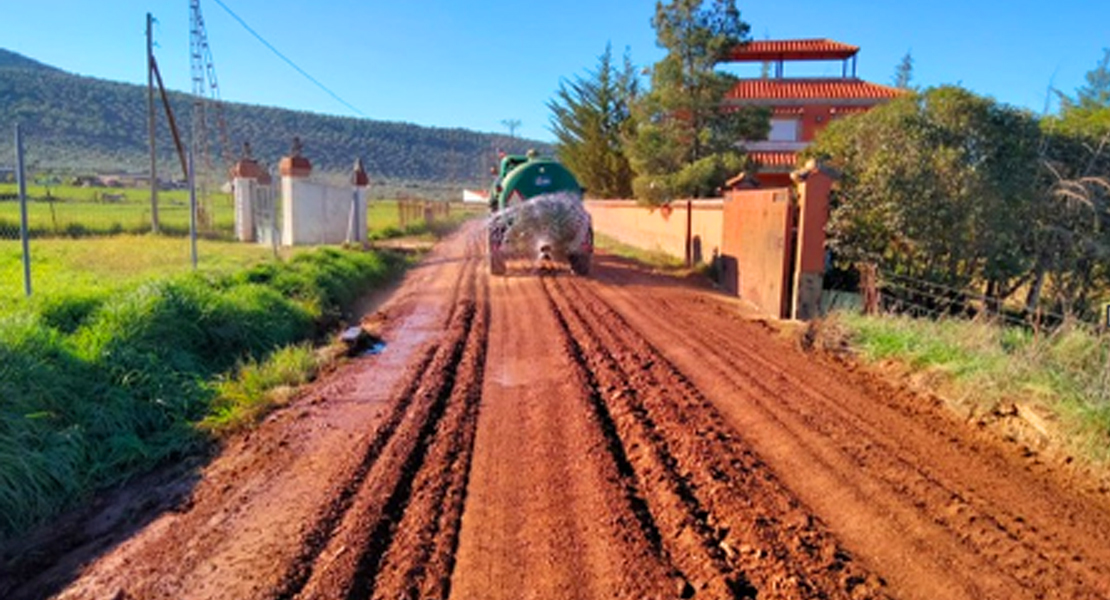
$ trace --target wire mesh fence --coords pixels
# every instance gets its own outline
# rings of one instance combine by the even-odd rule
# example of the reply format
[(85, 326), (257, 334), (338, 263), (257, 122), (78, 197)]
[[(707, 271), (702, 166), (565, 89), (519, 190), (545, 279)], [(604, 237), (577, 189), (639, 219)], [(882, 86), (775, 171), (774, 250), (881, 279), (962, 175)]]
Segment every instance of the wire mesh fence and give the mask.
[(882, 273), (878, 279), (877, 285), (882, 309), (888, 312), (930, 318), (986, 318), (1004, 325), (1041, 329), (1053, 329), (1064, 323), (1106, 329), (1110, 324), (1110, 304), (1085, 314), (1066, 314), (1040, 306), (1030, 310), (1023, 306), (1015, 306), (966, 288), (961, 288), (893, 273)]
[[(187, 235), (190, 227), (190, 207), (187, 189), (160, 190), (156, 204), (152, 202), (149, 188), (81, 184), (77, 181), (44, 183), (40, 181), (27, 185), (27, 218), (28, 232), (32, 238), (73, 237), (150, 233), (157, 226), (158, 232), (173, 235)], [(197, 225), (199, 236), (215, 239), (231, 239), (235, 216), (230, 194), (216, 192), (199, 200)], [(16, 183), (0, 183), (0, 239), (19, 239), (21, 227), (20, 203)]]

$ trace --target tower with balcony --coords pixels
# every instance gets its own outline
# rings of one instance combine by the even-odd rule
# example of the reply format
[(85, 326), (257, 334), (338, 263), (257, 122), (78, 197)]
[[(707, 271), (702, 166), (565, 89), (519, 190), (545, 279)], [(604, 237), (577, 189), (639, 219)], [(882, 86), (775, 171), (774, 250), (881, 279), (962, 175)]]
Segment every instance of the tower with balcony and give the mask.
[[(726, 63), (765, 63), (765, 77), (740, 79), (724, 98), (726, 106), (762, 106), (771, 109), (771, 127), (767, 140), (744, 140), (742, 144), (757, 166), (755, 177), (761, 187), (781, 187), (791, 185), (790, 173), (797, 168), (797, 153), (807, 146), (828, 123), (835, 119), (869, 110), (904, 93), (901, 89), (862, 80), (856, 76), (858, 47), (826, 39), (797, 39), (753, 41), (733, 49)], [(841, 76), (805, 77), (788, 76), (787, 69), (809, 61), (841, 61)]]

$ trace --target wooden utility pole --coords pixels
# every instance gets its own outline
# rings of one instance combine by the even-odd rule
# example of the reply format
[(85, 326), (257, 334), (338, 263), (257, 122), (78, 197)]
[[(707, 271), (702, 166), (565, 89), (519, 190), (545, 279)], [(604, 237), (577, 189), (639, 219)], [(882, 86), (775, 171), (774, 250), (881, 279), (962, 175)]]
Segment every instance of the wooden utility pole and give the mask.
[(156, 126), (154, 104), (153, 73), (154, 73), (153, 40), (152, 27), (154, 19), (151, 13), (147, 13), (146, 28), (147, 56), (148, 88), (148, 131), (150, 154), (150, 183), (151, 205), (151, 224), (153, 233), (159, 233), (158, 199), (157, 198), (158, 186), (156, 160)]

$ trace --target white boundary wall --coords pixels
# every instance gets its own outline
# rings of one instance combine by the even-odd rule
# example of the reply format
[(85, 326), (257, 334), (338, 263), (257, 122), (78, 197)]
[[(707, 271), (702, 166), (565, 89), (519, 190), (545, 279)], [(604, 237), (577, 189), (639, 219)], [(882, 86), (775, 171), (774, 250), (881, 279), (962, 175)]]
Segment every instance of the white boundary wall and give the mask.
[[(367, 241), (367, 196), (365, 188), (331, 186), (296, 177), (282, 177), (282, 231), (281, 242), (283, 246), (329, 244), (341, 244), (348, 241), (362, 243)], [(349, 237), (352, 217), (355, 221), (353, 236)]]

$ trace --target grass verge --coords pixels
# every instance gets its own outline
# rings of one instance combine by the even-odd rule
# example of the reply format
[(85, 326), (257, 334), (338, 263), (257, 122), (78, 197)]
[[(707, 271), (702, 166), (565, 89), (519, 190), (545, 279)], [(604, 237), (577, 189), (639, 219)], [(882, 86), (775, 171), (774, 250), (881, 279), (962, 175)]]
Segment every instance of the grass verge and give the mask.
[(298, 254), (283, 262), (268, 262), (244, 268), (159, 276), (105, 286), (79, 286), (70, 292), (59, 288), (48, 300), (27, 302), (0, 314), (0, 541), (63, 510), (95, 490), (148, 469), (158, 462), (206, 447), (209, 434), (232, 430), (253, 422), (275, 402), (274, 387), (294, 385), (312, 377), (315, 367), (308, 358), (306, 346), (334, 327), (357, 298), (396, 275), (408, 262), (399, 254), (327, 248)]
[(923, 374), (942, 395), (969, 412), (984, 414), (1007, 404), (1027, 404), (1047, 410), (1060, 425), (1062, 440), (1055, 440), (1095, 463), (1110, 464), (1110, 340), (1107, 335), (1076, 326), (1066, 326), (1048, 334), (1000, 325), (992, 322), (949, 320), (933, 321), (894, 316), (865, 316), (849, 312), (832, 313), (820, 328), (838, 337), (846, 336), (849, 345), (870, 362), (893, 360), (905, 365), (914, 373)]
[(677, 271), (685, 268), (685, 263), (683, 259), (677, 258), (661, 250), (649, 250), (621, 242), (607, 235), (595, 232), (595, 246), (604, 252), (630, 259), (661, 270), (670, 270)]
[(296, 388), (313, 380), (321, 367), (323, 359), (310, 344), (303, 343), (282, 348), (263, 360), (249, 359), (226, 377), (222, 377), (213, 384), (215, 395), (207, 414), (198, 424), (202, 430), (220, 437), (248, 428), (273, 409), (284, 405), (292, 398)]

